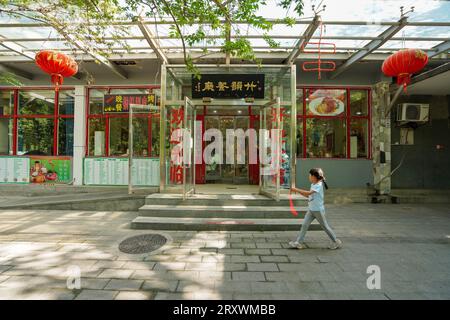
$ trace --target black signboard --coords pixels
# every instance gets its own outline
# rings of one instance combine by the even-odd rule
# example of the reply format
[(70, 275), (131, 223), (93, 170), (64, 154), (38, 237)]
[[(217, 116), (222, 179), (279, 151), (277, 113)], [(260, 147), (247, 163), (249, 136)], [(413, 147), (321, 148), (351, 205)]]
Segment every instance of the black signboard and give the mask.
[(199, 80), (196, 76), (192, 76), (192, 98), (195, 99), (207, 97), (212, 98), (247, 98), (264, 99), (264, 84), (265, 74), (202, 74)]
[(130, 104), (143, 105), (150, 105), (148, 106), (156, 105), (156, 98), (155, 94), (126, 94), (122, 95), (104, 95), (104, 102), (103, 111), (106, 113), (125, 113), (129, 111)]

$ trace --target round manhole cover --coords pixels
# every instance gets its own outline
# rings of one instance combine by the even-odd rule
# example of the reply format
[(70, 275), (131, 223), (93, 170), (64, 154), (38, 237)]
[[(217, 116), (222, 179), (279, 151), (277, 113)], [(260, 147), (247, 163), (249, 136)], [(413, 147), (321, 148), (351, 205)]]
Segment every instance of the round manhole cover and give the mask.
[(122, 241), (119, 245), (119, 250), (124, 253), (131, 254), (138, 254), (149, 253), (154, 251), (160, 248), (167, 242), (167, 238), (162, 235), (158, 234), (145, 234), (143, 235), (139, 235), (128, 238)]

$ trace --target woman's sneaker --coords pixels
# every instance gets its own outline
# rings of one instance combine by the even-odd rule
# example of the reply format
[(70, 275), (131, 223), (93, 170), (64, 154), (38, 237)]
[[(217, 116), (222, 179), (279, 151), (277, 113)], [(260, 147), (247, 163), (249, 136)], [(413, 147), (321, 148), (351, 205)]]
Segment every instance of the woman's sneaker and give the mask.
[(332, 242), (330, 246), (329, 245), (329, 249), (333, 250), (338, 249), (342, 247), (342, 241), (338, 239), (337, 238), (336, 242)]
[(290, 241), (289, 244), (291, 248), (301, 249), (305, 249), (308, 247), (305, 244), (297, 242), (298, 241)]

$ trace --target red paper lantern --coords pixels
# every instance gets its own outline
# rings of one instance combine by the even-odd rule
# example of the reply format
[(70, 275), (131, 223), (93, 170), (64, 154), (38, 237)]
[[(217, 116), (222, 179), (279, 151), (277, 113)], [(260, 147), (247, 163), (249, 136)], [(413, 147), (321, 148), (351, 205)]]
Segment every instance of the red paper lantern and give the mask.
[(37, 65), (45, 72), (51, 75), (51, 80), (55, 87), (55, 91), (58, 91), (60, 86), (63, 84), (64, 77), (70, 77), (74, 75), (78, 72), (78, 66), (74, 59), (60, 52), (49, 50), (44, 50), (37, 53), (35, 59)]
[(417, 49), (405, 49), (397, 52), (390, 56), (383, 62), (382, 69), (383, 73), (388, 76), (393, 77), (397, 77), (397, 85), (403, 85), (404, 90), (406, 93), (406, 86), (410, 83), (412, 74), (417, 72), (424, 68), (428, 61), (428, 56), (424, 51)]

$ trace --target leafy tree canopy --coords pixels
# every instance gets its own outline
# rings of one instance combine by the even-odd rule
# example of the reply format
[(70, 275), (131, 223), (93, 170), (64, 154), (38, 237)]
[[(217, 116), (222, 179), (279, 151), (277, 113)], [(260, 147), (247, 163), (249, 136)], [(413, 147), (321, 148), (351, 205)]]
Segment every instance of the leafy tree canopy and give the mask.
[[(120, 38), (129, 34), (128, 26), (117, 24), (118, 21), (133, 19), (139, 17), (170, 21), (170, 37), (181, 40), (186, 66), (195, 73), (195, 60), (189, 53), (189, 46), (204, 45), (204, 56), (209, 54), (207, 46), (217, 44), (228, 57), (235, 57), (259, 63), (249, 40), (240, 36), (241, 32), (236, 23), (241, 22), (248, 23), (252, 28), (262, 32), (264, 39), (271, 48), (280, 45), (269, 35), (274, 23), (258, 14), (259, 10), (268, 4), (266, 0), (0, 0), (0, 14), (17, 18), (26, 18), (47, 24), (56, 29), (70, 47), (94, 55), (99, 59), (110, 54), (114, 45), (129, 49), (125, 41)], [(279, 21), (289, 26), (294, 25), (296, 16), (301, 16), (303, 11), (303, 0), (276, 0), (276, 4), (287, 11), (292, 11), (294, 16), (287, 16)], [(216, 35), (220, 37), (211, 39), (207, 35)]]

